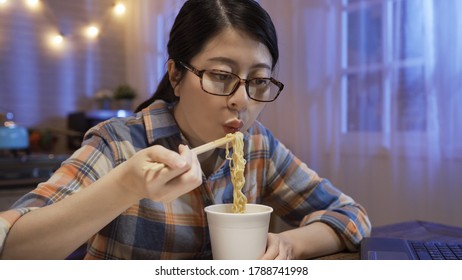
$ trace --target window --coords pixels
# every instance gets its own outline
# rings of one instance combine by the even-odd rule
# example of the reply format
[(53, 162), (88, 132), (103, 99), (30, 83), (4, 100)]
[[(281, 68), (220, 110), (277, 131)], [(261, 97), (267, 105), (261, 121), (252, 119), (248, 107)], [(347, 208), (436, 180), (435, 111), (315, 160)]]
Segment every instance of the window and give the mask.
[(389, 148), (392, 142), (391, 135), (404, 137), (408, 134), (427, 133), (431, 128), (428, 124), (428, 104), (429, 92), (427, 82), (429, 74), (429, 57), (431, 49), (425, 47), (430, 33), (425, 31), (431, 23), (427, 17), (428, 1), (416, 0), (343, 0), (342, 15), (341, 93), (342, 107), (342, 137), (351, 138), (347, 143), (352, 143), (357, 135), (369, 134), (370, 145)]

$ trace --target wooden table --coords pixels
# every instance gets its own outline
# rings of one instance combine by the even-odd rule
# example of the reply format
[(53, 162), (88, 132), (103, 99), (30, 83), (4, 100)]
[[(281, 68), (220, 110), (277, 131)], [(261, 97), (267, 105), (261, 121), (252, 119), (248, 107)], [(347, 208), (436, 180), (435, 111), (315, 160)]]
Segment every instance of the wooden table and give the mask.
[[(399, 223), (372, 228), (371, 236), (376, 237), (383, 237), (407, 239), (424, 241), (431, 240), (462, 242), (462, 227), (449, 226), (431, 222), (415, 220), (407, 222)], [(359, 252), (342, 252), (318, 258), (320, 260), (359, 260), (360, 258)]]

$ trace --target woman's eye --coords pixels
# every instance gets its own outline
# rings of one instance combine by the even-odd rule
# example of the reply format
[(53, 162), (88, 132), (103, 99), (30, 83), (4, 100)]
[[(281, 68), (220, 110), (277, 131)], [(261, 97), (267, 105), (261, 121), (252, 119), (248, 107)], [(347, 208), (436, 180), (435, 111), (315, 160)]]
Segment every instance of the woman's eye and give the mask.
[(231, 80), (233, 79), (232, 75), (220, 72), (212, 72), (211, 75), (214, 79), (221, 81)]
[(264, 87), (266, 86), (271, 82), (267, 79), (260, 79), (256, 78), (258, 79), (253, 79), (252, 82), (255, 86)]

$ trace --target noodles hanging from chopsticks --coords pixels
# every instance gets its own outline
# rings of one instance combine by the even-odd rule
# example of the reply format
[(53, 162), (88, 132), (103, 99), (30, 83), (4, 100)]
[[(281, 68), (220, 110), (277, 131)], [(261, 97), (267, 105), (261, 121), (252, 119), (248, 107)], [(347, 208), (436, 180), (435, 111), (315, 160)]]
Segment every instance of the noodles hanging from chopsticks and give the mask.
[(245, 181), (244, 172), (246, 161), (243, 156), (244, 150), (243, 134), (240, 132), (236, 132), (234, 135), (234, 139), (232, 142), (233, 152), (231, 157), (229, 154), (229, 146), (230, 145), (226, 144), (226, 157), (229, 161), (230, 170), (231, 174), (231, 179), (233, 186), (233, 200), (232, 213), (244, 213), (246, 208), (247, 199), (242, 191)]

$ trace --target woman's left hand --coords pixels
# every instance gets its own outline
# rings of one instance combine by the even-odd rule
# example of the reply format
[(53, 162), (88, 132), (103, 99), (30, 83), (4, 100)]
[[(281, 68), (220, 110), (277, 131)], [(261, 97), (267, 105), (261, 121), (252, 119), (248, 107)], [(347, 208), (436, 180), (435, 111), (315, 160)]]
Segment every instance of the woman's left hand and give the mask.
[(268, 237), (266, 251), (262, 258), (260, 259), (265, 260), (289, 260), (294, 258), (293, 251), (293, 247), (291, 242), (285, 237), (280, 234), (268, 233)]

